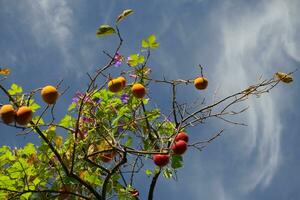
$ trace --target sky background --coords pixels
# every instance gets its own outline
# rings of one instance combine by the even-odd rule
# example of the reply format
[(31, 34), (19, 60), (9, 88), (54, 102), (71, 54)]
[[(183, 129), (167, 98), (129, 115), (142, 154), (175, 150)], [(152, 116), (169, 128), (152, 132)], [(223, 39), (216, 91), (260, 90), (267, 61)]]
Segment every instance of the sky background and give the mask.
[[(271, 77), (274, 72), (281, 71), (289, 72), (299, 68), (300, 62), (300, 0), (178, 0), (174, 1), (160, 0), (119, 0), (113, 1), (97, 0), (0, 0), (0, 65), (11, 67), (12, 73), (3, 85), (8, 86), (14, 82), (23, 86), (25, 92), (49, 84), (55, 84), (64, 78), (64, 87), (71, 87), (63, 98), (57, 104), (56, 112), (58, 117), (62, 116), (76, 91), (85, 89), (88, 80), (85, 72), (92, 72), (107, 61), (101, 50), (112, 50), (118, 42), (116, 37), (96, 38), (95, 33), (98, 26), (105, 23), (113, 24), (115, 18), (122, 10), (130, 8), (136, 11), (119, 26), (125, 42), (121, 50), (124, 55), (135, 53), (139, 50), (141, 40), (151, 34), (155, 34), (162, 45), (152, 53), (149, 65), (152, 69), (154, 77), (160, 78), (164, 76), (169, 79), (184, 78), (193, 78), (199, 74), (198, 64), (205, 66), (205, 73), (209, 80), (208, 90), (200, 93), (191, 87), (181, 88), (182, 100), (191, 101), (201, 95), (206, 96), (208, 101), (212, 99), (212, 93), (218, 88), (218, 98), (240, 90), (255, 82), (260, 75), (266, 78)], [(299, 174), (300, 156), (299, 115), (300, 88), (298, 71), (294, 76), (294, 82), (290, 85), (281, 84), (269, 93), (260, 98), (251, 98), (248, 104), (251, 108), (237, 119), (248, 124), (248, 127), (238, 127), (216, 121), (212, 121), (200, 126), (188, 130), (193, 140), (206, 138), (225, 127), (225, 134), (200, 153), (191, 148), (184, 156), (185, 166), (178, 171), (178, 181), (160, 179), (155, 195), (156, 199), (254, 200), (276, 199), (281, 200), (300, 200), (300, 178)], [(36, 135), (16, 136), (16, 129), (0, 125), (0, 145), (22, 146), (28, 142), (38, 142)], [(168, 97), (169, 92), (168, 88), (153, 87), (149, 94), (156, 94), (155, 102), (165, 107), (170, 103)], [(141, 192), (141, 199), (144, 199), (151, 180), (141, 176), (136, 186)], [(8, 101), (1, 96), (1, 103)]]

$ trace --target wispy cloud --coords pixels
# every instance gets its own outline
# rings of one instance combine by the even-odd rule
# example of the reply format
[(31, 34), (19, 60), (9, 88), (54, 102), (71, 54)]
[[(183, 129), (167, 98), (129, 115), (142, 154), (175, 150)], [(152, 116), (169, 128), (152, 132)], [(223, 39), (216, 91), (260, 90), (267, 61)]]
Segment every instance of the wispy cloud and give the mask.
[[(288, 67), (281, 68), (292, 59), (300, 62), (300, 17), (298, 11), (300, 4), (300, 0), (266, 0), (257, 2), (228, 0), (220, 1), (219, 5), (209, 4), (210, 0), (183, 0), (169, 3), (171, 7), (161, 8), (162, 1), (156, 1), (156, 6), (149, 6), (152, 10), (145, 9), (149, 16), (158, 15), (160, 19), (155, 22), (159, 28), (160, 32), (156, 33), (161, 43), (158, 55), (154, 55), (152, 59), (160, 66), (159, 70), (164, 72), (171, 77), (194, 74), (189, 70), (199, 62), (205, 65), (210, 62), (205, 72), (215, 80), (221, 81), (222, 87), (219, 91), (219, 96), (223, 96), (243, 88), (256, 81), (257, 77), (262, 74), (267, 77), (280, 70), (289, 71), (294, 69)], [(191, 158), (191, 163), (187, 163), (185, 169), (191, 169), (185, 181), (191, 183), (182, 186), (189, 192), (205, 199), (223, 199), (229, 200), (236, 199), (258, 188), (267, 187), (278, 170), (282, 159), (281, 152), (282, 117), (279, 108), (284, 109), (290, 100), (277, 93), (283, 92), (277, 89), (271, 95), (267, 95), (259, 99), (252, 99), (248, 102), (251, 107), (245, 115), (249, 126), (243, 130), (247, 133), (231, 135), (230, 144), (236, 147), (226, 151), (228, 157), (235, 157), (235, 172), (224, 163), (213, 158), (209, 161), (202, 160), (201, 167)], [(85, 44), (78, 44), (80, 58), (71, 55), (70, 50), (75, 47), (73, 43), (75, 39), (74, 32), (76, 21), (75, 13), (67, 0), (33, 0), (20, 2), (22, 10), (30, 21), (29, 25), (36, 40), (41, 47), (55, 46), (63, 57), (67, 71), (73, 68), (79, 60), (86, 64), (95, 59), (97, 48), (92, 39), (84, 31), (80, 31)], [(104, 13), (99, 14), (105, 23), (110, 21), (117, 3), (110, 3)], [(195, 6), (193, 12), (182, 12), (182, 5), (187, 4), (201, 6), (201, 2), (207, 6), (201, 14)], [(140, 28), (140, 32), (148, 28), (141, 19), (136, 19), (136, 24), (143, 24), (131, 29), (134, 30)], [(209, 89), (217, 87), (211, 80)], [(231, 169), (230, 178), (226, 172)], [(86, 45), (86, 41), (90, 42), (90, 46)], [(206, 150), (213, 151), (213, 147)], [(16, 60), (17, 56), (10, 59)]]
[[(296, 13), (291, 14), (291, 9), (298, 3), (295, 1), (285, 1), (275, 0), (273, 1), (263, 1), (256, 5), (248, 5), (249, 7), (239, 4), (231, 3), (232, 1), (225, 2), (216, 18), (220, 25), (222, 30), (223, 50), (222, 55), (216, 68), (219, 80), (223, 80), (223, 95), (227, 94), (233, 90), (240, 89), (251, 83), (255, 82), (255, 76), (262, 74), (267, 77), (278, 70), (283, 70), (288, 71), (292, 68), (281, 68), (280, 64), (287, 62), (286, 54), (295, 59), (299, 59), (299, 55), (296, 51), (295, 45), (299, 45), (293, 36), (298, 28), (295, 23), (294, 18), (298, 18)], [(248, 123), (250, 128), (245, 135), (237, 151), (243, 152), (240, 157), (245, 156), (242, 161), (247, 163), (239, 177), (236, 178), (242, 193), (252, 191), (258, 186), (267, 187), (270, 183), (274, 175), (280, 164), (280, 159), (281, 153), (280, 148), (281, 126), (282, 128), (280, 112), (277, 108), (285, 105), (286, 100), (275, 94), (267, 95), (260, 99), (250, 99), (251, 110), (247, 113)], [(246, 160), (251, 158), (251, 162)]]
[(73, 19), (73, 11), (68, 4), (66, 0), (41, 0), (37, 1), (28, 1), (25, 3), (23, 2), (28, 9), (26, 13), (32, 21), (30, 24), (31, 25), (32, 33), (37, 41), (38, 44), (42, 47), (46, 47), (51, 44), (55, 46), (55, 48), (59, 50), (63, 57), (64, 62), (64, 66), (68, 67), (72, 66), (72, 57), (70, 53), (70, 48), (71, 42), (73, 38), (72, 28), (74, 24)]
[[(217, 52), (209, 57), (216, 59), (216, 66), (208, 71), (215, 80), (221, 81), (222, 87), (219, 91), (219, 96), (224, 96), (241, 89), (255, 82), (260, 75), (267, 79), (277, 71), (293, 71), (292, 67), (287, 66), (291, 59), (300, 61), (300, 44), (299, 40), (300, 18), (296, 8), (300, 7), (300, 2), (296, 0), (283, 1), (279, 0), (265, 1), (260, 1), (256, 3), (249, 3), (227, 0), (220, 3), (218, 7), (210, 7), (210, 20), (214, 25), (208, 27), (221, 32), (211, 34), (211, 40), (218, 40), (220, 45), (207, 46), (209, 52)], [(247, 119), (248, 128), (244, 128), (245, 134), (232, 134), (230, 142), (236, 146), (229, 157), (236, 157), (235, 173), (231, 175), (229, 184), (227, 175), (218, 173), (210, 174), (209, 178), (216, 181), (207, 181), (207, 176), (204, 182), (219, 192), (220, 196), (216, 198), (216, 193), (211, 193), (210, 199), (228, 199), (238, 198), (258, 188), (264, 188), (268, 187), (279, 168), (282, 159), (281, 154), (282, 116), (278, 108), (285, 109), (288, 100), (281, 95), (275, 94), (283, 92), (277, 89), (270, 95), (266, 95), (259, 99), (253, 98), (248, 102), (251, 108), (245, 115)], [(196, 38), (205, 26), (199, 23), (188, 37), (178, 30), (178, 25), (187, 27), (189, 23), (182, 24), (180, 18), (171, 19), (163, 18), (162, 34), (175, 34), (175, 37), (181, 38), (190, 49), (187, 53), (195, 52), (199, 54), (204, 52)], [(203, 189), (203, 176), (190, 185)], [(166, 58), (161, 64), (168, 69), (175, 63)], [(211, 190), (199, 189), (199, 197), (205, 197)], [(228, 166), (223, 163), (216, 161), (218, 165), (226, 171)], [(198, 168), (190, 173), (194, 174), (200, 173)], [(205, 46), (210, 42), (199, 39)], [(165, 58), (170, 55), (165, 52), (161, 59)], [(195, 21), (202, 16), (193, 16)], [(173, 74), (178, 75), (181, 69), (179, 69)], [(170, 30), (170, 23), (176, 21)], [(217, 86), (211, 84), (212, 88)]]

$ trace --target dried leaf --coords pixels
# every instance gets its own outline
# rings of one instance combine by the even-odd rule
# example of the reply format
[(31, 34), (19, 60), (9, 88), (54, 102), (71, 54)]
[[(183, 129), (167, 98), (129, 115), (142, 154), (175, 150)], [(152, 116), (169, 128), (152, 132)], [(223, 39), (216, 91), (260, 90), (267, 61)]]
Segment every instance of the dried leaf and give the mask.
[(0, 75), (9, 75), (10, 73), (10, 69), (6, 68), (0, 68)]
[(133, 10), (131, 9), (127, 9), (125, 10), (117, 17), (116, 22), (118, 23), (124, 19), (126, 17), (133, 13)]
[(275, 76), (283, 82), (285, 83), (289, 83), (293, 81), (293, 79), (291, 75), (281, 72), (277, 72), (276, 74), (275, 72)]

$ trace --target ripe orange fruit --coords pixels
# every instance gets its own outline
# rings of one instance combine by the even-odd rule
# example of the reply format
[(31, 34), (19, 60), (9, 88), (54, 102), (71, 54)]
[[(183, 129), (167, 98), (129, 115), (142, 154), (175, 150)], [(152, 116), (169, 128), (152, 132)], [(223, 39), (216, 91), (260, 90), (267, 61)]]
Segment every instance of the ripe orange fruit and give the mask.
[(16, 122), (20, 125), (27, 125), (32, 119), (33, 113), (31, 109), (29, 107), (25, 106), (22, 106), (17, 110), (16, 115)]
[(115, 93), (121, 91), (123, 89), (123, 85), (122, 80), (118, 79), (120, 78), (116, 78), (111, 80), (108, 82), (108, 87), (110, 91)]
[(204, 77), (199, 77), (195, 79), (194, 80), (194, 85), (197, 89), (202, 90), (206, 89), (208, 85), (208, 80)]
[(145, 96), (146, 92), (146, 91), (145, 87), (141, 84), (140, 83), (136, 83), (132, 86), (131, 90), (133, 94), (133, 96), (135, 96), (137, 98), (143, 98)]
[(44, 101), (49, 104), (54, 104), (56, 101), (59, 95), (57, 90), (54, 86), (48, 85), (44, 87), (43, 88), (41, 91), (41, 95)]
[(12, 105), (8, 104), (4, 105), (3, 105), (0, 110), (0, 113), (2, 121), (6, 124), (9, 124), (13, 122), (15, 118), (15, 111)]
[(121, 81), (122, 85), (122, 90), (126, 85), (126, 81), (125, 77), (121, 76), (120, 76), (116, 79), (119, 79)]

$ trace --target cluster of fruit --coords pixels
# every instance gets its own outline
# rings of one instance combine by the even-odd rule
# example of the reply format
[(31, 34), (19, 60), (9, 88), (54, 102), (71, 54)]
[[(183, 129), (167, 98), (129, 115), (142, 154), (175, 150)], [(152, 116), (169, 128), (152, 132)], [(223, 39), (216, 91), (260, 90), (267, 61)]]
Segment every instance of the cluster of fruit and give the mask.
[[(187, 149), (189, 137), (188, 136), (185, 132), (181, 132), (177, 134), (171, 147), (173, 154), (177, 155), (181, 155), (184, 154)], [(170, 160), (170, 155), (168, 154), (156, 154), (153, 156), (153, 160), (156, 165), (160, 167), (162, 167), (168, 164)]]
[[(15, 122), (20, 125), (27, 125), (31, 121), (33, 116), (33, 112), (31, 108), (23, 105), (16, 109), (10, 104), (5, 104), (0, 109), (0, 115), (2, 120), (5, 124), (9, 124)], [(188, 136), (185, 132), (181, 132), (177, 134), (171, 147), (173, 154), (177, 155), (181, 155), (187, 150)], [(41, 93), (42, 99), (48, 104), (55, 104), (59, 96), (59, 94), (56, 87), (49, 85), (42, 88)], [(120, 76), (112, 79), (108, 82), (108, 89), (112, 92), (116, 93), (122, 91), (126, 86), (126, 80), (124, 76)], [(146, 94), (146, 89), (144, 85), (140, 83), (134, 83), (131, 87), (131, 91), (133, 96), (137, 98), (143, 98)], [(170, 154), (155, 154), (153, 157), (154, 163), (158, 166), (162, 167), (168, 164), (170, 159)], [(194, 79), (194, 85), (197, 89), (201, 90), (206, 89), (208, 84), (208, 80), (202, 76)], [(105, 162), (110, 162), (115, 155), (112, 151), (106, 154), (102, 155), (102, 160)]]
[[(108, 87), (111, 92), (116, 93), (122, 91), (126, 85), (126, 81), (125, 77), (121, 76), (119, 76), (119, 77), (111, 79), (108, 83)], [(143, 84), (139, 83), (134, 83), (131, 88), (131, 91), (134, 97), (135, 96), (137, 98), (142, 98), (145, 96), (146, 92), (145, 86)], [(208, 79), (202, 76), (200, 77), (196, 77), (198, 78), (194, 79), (194, 85), (197, 89), (202, 90), (206, 89), (208, 85)]]
[[(115, 93), (118, 92), (122, 91), (126, 85), (126, 79), (122, 76), (120, 76), (120, 77), (112, 79), (108, 82), (108, 87), (110, 91)], [(142, 98), (146, 95), (146, 91), (145, 86), (139, 83), (134, 83), (131, 88), (131, 91), (134, 97), (138, 98)]]
[[(180, 132), (176, 136), (171, 148), (174, 155), (182, 155), (187, 150), (188, 136), (185, 132)], [(122, 91), (126, 85), (126, 79), (122, 76), (120, 76), (120, 77), (112, 79), (108, 82), (108, 87), (110, 91), (115, 93), (118, 92)], [(131, 88), (131, 91), (134, 97), (138, 98), (142, 98), (145, 96), (146, 92), (145, 86), (139, 83), (134, 83)], [(170, 160), (170, 155), (168, 154), (155, 154), (153, 157), (153, 161), (157, 166), (162, 167), (168, 164)], [(207, 78), (201, 76), (194, 79), (194, 84), (195, 88), (199, 90), (203, 90), (207, 88), (208, 84), (208, 82)]]
[[(5, 124), (9, 124), (15, 122), (19, 124), (20, 125), (26, 125), (31, 121), (33, 116), (33, 112), (31, 108), (27, 106), (21, 106), (15, 110), (12, 104), (6, 104), (1, 107), (0, 111), (0, 115), (2, 120)], [(54, 104), (58, 98), (59, 94), (57, 90), (54, 86), (49, 85), (42, 88), (41, 93), (42, 99), (48, 104)]]

